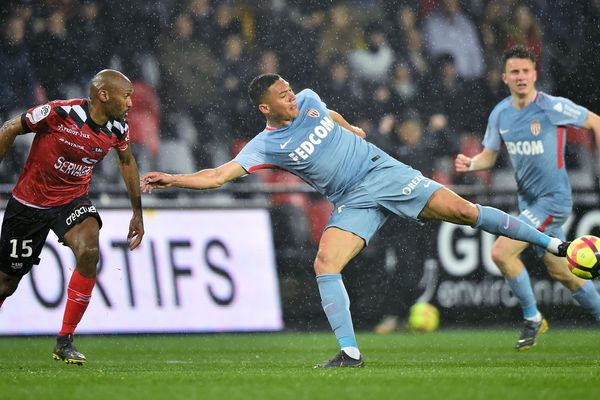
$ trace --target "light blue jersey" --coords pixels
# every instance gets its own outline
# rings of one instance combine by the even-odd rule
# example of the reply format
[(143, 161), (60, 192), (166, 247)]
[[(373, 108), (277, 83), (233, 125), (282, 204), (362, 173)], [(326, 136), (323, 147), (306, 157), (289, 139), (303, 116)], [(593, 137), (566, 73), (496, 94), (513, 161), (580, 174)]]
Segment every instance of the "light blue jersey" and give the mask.
[(300, 177), (310, 184), (320, 193), (326, 196), (334, 203), (348, 190), (364, 179), (368, 172), (391, 157), (377, 147), (338, 125), (330, 118), (328, 109), (315, 92), (306, 88), (297, 94), (297, 103), (300, 113), (288, 126), (276, 129), (266, 128), (251, 140), (236, 157), (235, 161), (250, 173), (258, 169), (277, 167), (288, 171)]
[[(564, 161), (567, 125), (581, 127), (588, 116), (588, 110), (564, 98), (550, 96), (542, 92), (538, 92), (535, 99), (525, 108), (518, 110), (512, 104), (512, 98), (508, 97), (499, 103), (491, 113), (483, 143), (484, 147), (498, 151), (503, 140), (514, 168), (518, 189), (519, 219), (541, 231), (551, 236), (564, 240), (565, 236), (562, 227), (572, 210), (572, 200), (571, 187)], [(535, 246), (534, 251), (540, 258), (546, 253), (546, 249)]]
[(354, 233), (368, 242), (390, 214), (416, 220), (431, 196), (441, 185), (425, 177), (419, 172), (393, 158), (379, 148), (336, 124), (329, 116), (329, 111), (315, 92), (307, 89), (297, 94), (297, 103), (300, 111), (299, 115), (289, 126), (276, 129), (267, 128), (251, 140), (240, 152), (234, 160), (250, 173), (258, 169), (277, 167), (288, 171), (302, 178), (336, 205), (327, 227), (333, 226)]
[(571, 188), (564, 161), (567, 124), (581, 128), (588, 115), (588, 110), (564, 98), (551, 96), (542, 92), (538, 92), (535, 99), (525, 108), (518, 110), (512, 104), (512, 98), (508, 97), (499, 103), (491, 113), (483, 142), (484, 147), (498, 152), (502, 141), (504, 142), (514, 168), (520, 200), (530, 202), (550, 195), (557, 202), (572, 207)]

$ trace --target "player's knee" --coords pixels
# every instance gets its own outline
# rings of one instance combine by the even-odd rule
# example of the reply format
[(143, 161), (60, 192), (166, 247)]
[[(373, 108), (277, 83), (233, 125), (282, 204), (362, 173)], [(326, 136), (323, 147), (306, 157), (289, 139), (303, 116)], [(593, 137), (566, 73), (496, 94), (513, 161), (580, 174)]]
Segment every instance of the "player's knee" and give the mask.
[(339, 273), (339, 271), (333, 258), (325, 251), (319, 250), (315, 259), (314, 264), (314, 268), (316, 275), (326, 274), (333, 273)]
[(0, 281), (0, 299), (4, 299), (12, 295), (16, 291), (19, 281), (17, 280), (8, 279), (4, 279)]
[(507, 253), (503, 247), (497, 244), (492, 245), (491, 253), (491, 257), (493, 261), (496, 265), (501, 267), (501, 266), (505, 265), (508, 261)]
[(78, 266), (84, 273), (89, 274), (95, 272), (97, 264), (99, 260), (99, 248), (96, 246), (85, 246), (76, 250), (76, 257)]
[(99, 259), (99, 248), (96, 246), (85, 246), (78, 250), (77, 258), (85, 261), (97, 263)]

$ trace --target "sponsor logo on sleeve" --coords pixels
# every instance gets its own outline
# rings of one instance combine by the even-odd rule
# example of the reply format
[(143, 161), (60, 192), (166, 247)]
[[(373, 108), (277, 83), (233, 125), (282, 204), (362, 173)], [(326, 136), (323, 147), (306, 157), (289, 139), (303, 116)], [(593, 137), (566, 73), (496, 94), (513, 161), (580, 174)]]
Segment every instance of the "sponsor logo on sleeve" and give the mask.
[(554, 110), (566, 116), (574, 119), (578, 118), (581, 114), (581, 111), (569, 105), (569, 104), (558, 102), (553, 107)]
[(35, 124), (39, 122), (48, 116), (51, 110), (51, 109), (50, 105), (47, 104), (39, 106), (32, 110), (31, 114), (27, 114), (27, 117), (30, 121), (31, 122)]

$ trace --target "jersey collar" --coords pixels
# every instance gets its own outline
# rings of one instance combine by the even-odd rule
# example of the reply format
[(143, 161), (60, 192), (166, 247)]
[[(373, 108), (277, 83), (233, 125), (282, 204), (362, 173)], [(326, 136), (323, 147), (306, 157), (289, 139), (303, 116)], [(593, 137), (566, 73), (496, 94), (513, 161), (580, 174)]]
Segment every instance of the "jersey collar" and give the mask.
[(89, 102), (87, 99), (82, 106), (86, 114), (87, 118), (86, 122), (89, 127), (97, 134), (101, 133), (101, 132), (108, 136), (110, 139), (112, 136), (112, 132), (108, 128), (105, 123), (105, 125), (100, 125), (96, 123), (95, 122), (91, 117), (90, 113), (89, 112)]

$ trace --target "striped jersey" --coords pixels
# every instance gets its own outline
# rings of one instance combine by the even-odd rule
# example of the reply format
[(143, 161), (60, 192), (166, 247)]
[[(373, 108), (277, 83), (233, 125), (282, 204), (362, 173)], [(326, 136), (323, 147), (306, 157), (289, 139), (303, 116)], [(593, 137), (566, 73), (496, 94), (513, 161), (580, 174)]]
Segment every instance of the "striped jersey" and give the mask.
[(495, 107), (490, 115), (483, 143), (484, 147), (498, 152), (502, 141), (504, 142), (513, 167), (520, 197), (527, 201), (550, 195), (557, 201), (571, 204), (571, 188), (564, 161), (566, 136), (566, 125), (582, 127), (588, 115), (588, 110), (565, 98), (551, 96), (542, 92), (537, 92), (535, 99), (520, 111), (513, 106), (511, 97), (504, 99)]
[(17, 183), (12, 192), (14, 197), (23, 203), (39, 207), (50, 207), (64, 205), (76, 198), (88, 193), (91, 176), (95, 165), (104, 158), (113, 146), (124, 151), (128, 146), (128, 126), (126, 122), (110, 121), (101, 127), (90, 118), (87, 99), (56, 100), (34, 107), (20, 116), (24, 132), (35, 132), (35, 136), (25, 165)]

